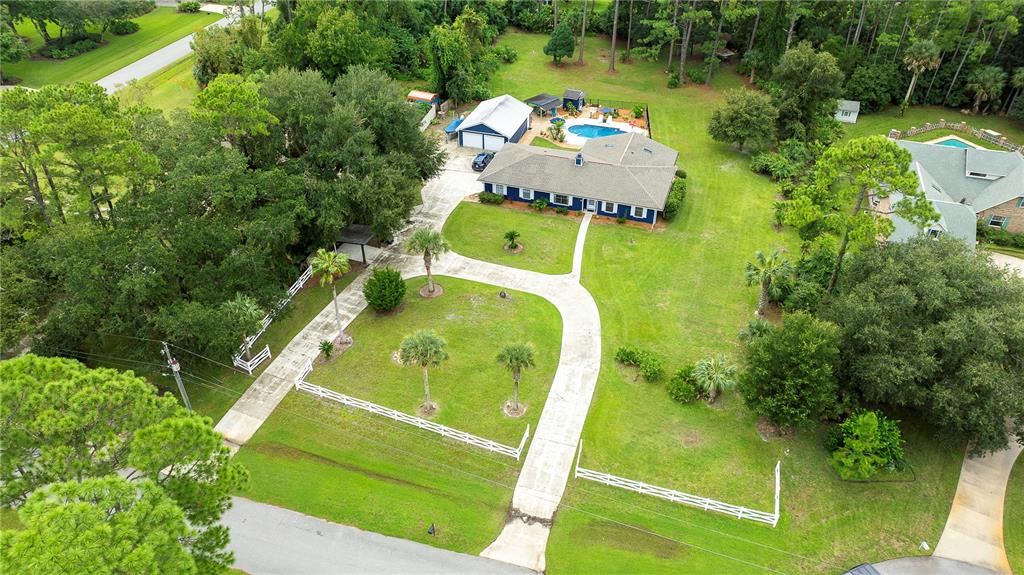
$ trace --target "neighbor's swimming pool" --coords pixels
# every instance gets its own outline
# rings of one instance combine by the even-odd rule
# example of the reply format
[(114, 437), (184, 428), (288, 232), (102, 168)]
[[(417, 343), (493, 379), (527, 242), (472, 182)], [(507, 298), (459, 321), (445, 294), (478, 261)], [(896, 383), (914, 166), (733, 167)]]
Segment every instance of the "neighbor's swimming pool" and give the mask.
[(567, 128), (569, 132), (581, 137), (588, 138), (596, 138), (609, 136), (626, 133), (626, 132), (620, 129), (612, 127), (590, 124), (577, 124)]
[(944, 139), (934, 142), (935, 144), (950, 147), (960, 148), (967, 149), (974, 149), (977, 147), (954, 137)]

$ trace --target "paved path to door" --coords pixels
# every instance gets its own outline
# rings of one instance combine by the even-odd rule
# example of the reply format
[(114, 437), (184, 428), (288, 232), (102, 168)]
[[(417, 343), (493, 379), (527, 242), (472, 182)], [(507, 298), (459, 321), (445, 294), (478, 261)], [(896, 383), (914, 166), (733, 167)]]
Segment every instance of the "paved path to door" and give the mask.
[(934, 556), (968, 563), (1009, 575), (1011, 571), (1004, 548), (1003, 531), (1003, 516), (1006, 485), (1015, 461), (1023, 448), (1015, 440), (1005, 450), (979, 458), (964, 458), (956, 494), (943, 532), (934, 552)]
[[(596, 303), (579, 281), (584, 242), (591, 218), (588, 214), (581, 223), (574, 252), (573, 273), (562, 275), (551, 275), (470, 259), (455, 253), (444, 254), (434, 265), (434, 274), (485, 283), (538, 295), (554, 304), (563, 318), (563, 333), (559, 364), (516, 485), (507, 521), (497, 539), (483, 552), (484, 556), (538, 571), (545, 569), (545, 551), (553, 517), (563, 494), (598, 377), (601, 349), (600, 320)], [(286, 346), (215, 427), (234, 450), (247, 443), (284, 397), (306, 364), (319, 353), (318, 342), (339, 336), (332, 305), (328, 306)], [(475, 175), (469, 168), (469, 157), (457, 156), (449, 161), (442, 174), (423, 187), (423, 207), (415, 214), (412, 224), (398, 236), (395, 247), (381, 252), (370, 267), (390, 266), (401, 271), (404, 277), (423, 275), (422, 258), (402, 253), (399, 248), (411, 230), (422, 227), (439, 228), (464, 197), (480, 190)], [(360, 290), (369, 271), (365, 271), (337, 296), (345, 327), (367, 306)]]
[(294, 511), (235, 497), (230, 508), (220, 522), (230, 529), (231, 537), (228, 547), (235, 555), (235, 567), (252, 575), (352, 573), (453, 574), (510, 575), (530, 575), (530, 571), (498, 561), (450, 551), (411, 541), (382, 535), (308, 516)]

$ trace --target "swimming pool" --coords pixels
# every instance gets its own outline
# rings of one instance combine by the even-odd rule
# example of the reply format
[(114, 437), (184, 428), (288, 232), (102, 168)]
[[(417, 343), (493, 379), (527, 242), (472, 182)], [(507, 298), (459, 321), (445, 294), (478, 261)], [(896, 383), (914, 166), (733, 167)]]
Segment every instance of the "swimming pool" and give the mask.
[(586, 138), (596, 138), (609, 136), (626, 133), (626, 132), (618, 128), (591, 124), (577, 124), (567, 128), (569, 132), (578, 136)]
[(974, 149), (977, 147), (954, 137), (950, 137), (944, 139), (933, 142), (934, 144), (950, 147), (966, 149)]

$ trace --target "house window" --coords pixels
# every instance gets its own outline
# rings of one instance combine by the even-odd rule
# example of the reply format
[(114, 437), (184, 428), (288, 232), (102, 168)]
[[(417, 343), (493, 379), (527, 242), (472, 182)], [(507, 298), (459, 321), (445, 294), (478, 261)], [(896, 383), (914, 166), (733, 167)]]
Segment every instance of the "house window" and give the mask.
[(520, 197), (524, 200), (534, 200), (534, 190), (522, 188), (520, 191)]
[(984, 173), (976, 172), (970, 172), (967, 174), (971, 177), (984, 178), (988, 178), (988, 175)]
[(614, 202), (603, 201), (603, 211), (610, 213), (617, 213), (617, 206)]
[(851, 112), (846, 110), (843, 110), (840, 114), (844, 117), (849, 117), (851, 114)]
[(1001, 229), (1005, 227), (1009, 219), (1005, 216), (993, 215), (989, 217), (988, 225), (993, 228)]
[(505, 185), (501, 184), (494, 184), (494, 193), (499, 195), (503, 195), (504, 196), (506, 192)]
[(1020, 197), (1017, 201), (1016, 206), (1018, 208), (1024, 208), (1024, 197)]
[(554, 194), (552, 197), (552, 203), (556, 204), (565, 205), (569, 205), (570, 203), (569, 197), (567, 195), (559, 194)]
[(942, 234), (941, 230), (932, 229), (928, 229), (927, 233), (930, 238), (937, 238)]
[(633, 217), (643, 219), (646, 215), (646, 208), (637, 206), (632, 207), (632, 213)]

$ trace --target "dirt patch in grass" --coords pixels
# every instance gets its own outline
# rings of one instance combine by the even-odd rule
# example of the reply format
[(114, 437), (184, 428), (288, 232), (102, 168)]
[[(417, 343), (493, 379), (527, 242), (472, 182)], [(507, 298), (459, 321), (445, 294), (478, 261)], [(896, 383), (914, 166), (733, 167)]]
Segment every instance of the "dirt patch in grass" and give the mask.
[(384, 474), (362, 467), (339, 461), (317, 454), (276, 442), (267, 442), (254, 444), (250, 443), (247, 447), (261, 454), (271, 457), (307, 461), (336, 468), (343, 469), (394, 484), (412, 487), (436, 494), (444, 494), (441, 490), (404, 479)]
[(649, 554), (664, 559), (677, 558), (684, 550), (683, 546), (676, 542), (652, 535), (647, 534), (629, 527), (605, 521), (590, 522), (587, 529), (588, 537), (591, 542), (633, 553)]
[(701, 433), (696, 430), (690, 429), (684, 429), (678, 434), (681, 445), (685, 448), (690, 448), (701, 447), (706, 443), (706, 439)]
[(434, 291), (432, 294), (429, 290), (429, 284), (424, 284), (419, 290), (419, 295), (424, 298), (436, 298), (441, 296), (444, 292), (443, 287), (439, 284), (435, 282), (434, 287)]

